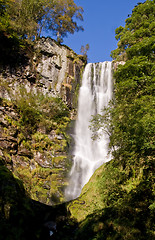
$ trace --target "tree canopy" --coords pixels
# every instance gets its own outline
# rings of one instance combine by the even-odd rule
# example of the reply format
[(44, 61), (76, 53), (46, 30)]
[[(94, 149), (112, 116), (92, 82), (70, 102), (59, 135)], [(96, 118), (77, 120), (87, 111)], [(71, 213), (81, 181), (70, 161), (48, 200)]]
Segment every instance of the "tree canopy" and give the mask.
[(53, 1), (47, 0), (0, 0), (0, 31), (14, 32), (22, 38), (27, 38), (32, 39), (36, 38), (40, 35), (42, 31), (50, 31), (54, 35), (56, 35), (58, 40), (61, 41), (63, 37), (67, 36), (68, 32), (72, 34), (76, 31), (83, 30), (83, 28), (77, 24), (77, 20), (84, 20), (82, 15), (83, 11), (82, 7), (78, 7), (74, 2), (74, 0), (51, 0)]
[(114, 88), (114, 100), (109, 107), (110, 108), (104, 110), (103, 114), (94, 117), (93, 125), (95, 130), (101, 128), (109, 132), (110, 138), (110, 147), (116, 147), (112, 154), (119, 159), (138, 159), (142, 157), (146, 157), (153, 156), (154, 146), (155, 119), (154, 102), (154, 97), (155, 65), (155, 33), (154, 29), (155, 23), (155, 1), (148, 0), (144, 3), (139, 4), (134, 8), (130, 17), (126, 21), (125, 27), (120, 27), (116, 29), (116, 38), (118, 41), (118, 48), (112, 52), (113, 58), (117, 61), (125, 61), (124, 65), (120, 64), (114, 74), (115, 81)]
[(155, 32), (155, 1), (153, 0), (147, 0), (144, 4), (140, 3), (133, 9), (132, 14), (129, 18), (126, 19), (125, 24), (126, 22), (125, 27), (120, 26), (115, 30), (116, 36), (116, 40), (118, 40), (118, 48), (112, 52), (111, 56), (115, 59), (119, 61), (120, 60), (125, 60), (131, 59), (135, 56), (146, 56), (150, 58), (148, 59), (154, 59), (154, 52), (155, 48), (154, 44)]

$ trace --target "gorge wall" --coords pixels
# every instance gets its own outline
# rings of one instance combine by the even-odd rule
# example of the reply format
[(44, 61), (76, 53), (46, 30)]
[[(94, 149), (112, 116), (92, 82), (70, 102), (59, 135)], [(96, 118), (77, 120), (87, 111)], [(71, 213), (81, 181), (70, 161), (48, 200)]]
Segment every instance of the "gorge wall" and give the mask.
[[(73, 108), (76, 107), (77, 101), (77, 96), (80, 83), (81, 76), (86, 60), (82, 55), (78, 55), (72, 50), (68, 47), (64, 45), (60, 45), (54, 40), (50, 38), (45, 38), (43, 37), (36, 42), (33, 48), (33, 50), (31, 49), (27, 60), (22, 60), (18, 63), (18, 67), (12, 67), (8, 65), (0, 67), (0, 72), (1, 86), (0, 97), (5, 98), (9, 98), (9, 95), (5, 87), (6, 85), (14, 91), (23, 84), (27, 91), (33, 90), (35, 92), (39, 90), (45, 95), (46, 93), (50, 96), (58, 96), (62, 98), (67, 103), (69, 107)], [(1, 84), (4, 82), (6, 84)]]
[(0, 72), (0, 160), (13, 174), (23, 182), (25, 188), (32, 199), (45, 203), (50, 205), (54, 203), (63, 201), (63, 191), (66, 184), (66, 178), (67, 172), (70, 167), (70, 160), (67, 153), (70, 142), (70, 138), (66, 133), (66, 129), (71, 119), (74, 117), (77, 104), (78, 91), (81, 80), (82, 70), (84, 69), (85, 61), (83, 57), (76, 54), (66, 46), (59, 45), (53, 40), (49, 38), (42, 38), (33, 47), (24, 63), (19, 62), (17, 67), (9, 65), (2, 66)]

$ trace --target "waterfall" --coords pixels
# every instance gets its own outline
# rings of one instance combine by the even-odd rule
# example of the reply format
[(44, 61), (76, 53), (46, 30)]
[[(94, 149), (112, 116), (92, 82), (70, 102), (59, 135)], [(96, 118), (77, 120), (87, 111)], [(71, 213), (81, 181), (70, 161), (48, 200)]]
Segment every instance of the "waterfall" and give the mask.
[(91, 131), (89, 127), (90, 125), (90, 121), (93, 115), (100, 113), (103, 108), (107, 106), (109, 101), (112, 97), (112, 62), (104, 62), (102, 63), (88, 63), (86, 66), (83, 74), (82, 85), (79, 92), (78, 111), (78, 116), (76, 122), (74, 139), (75, 137), (75, 144), (73, 161), (73, 165), (70, 174), (69, 186), (66, 188), (65, 193), (66, 199), (69, 200), (73, 199), (79, 196), (83, 187), (89, 180), (92, 175), (96, 169), (104, 163), (110, 160), (110, 155), (108, 155), (108, 148), (109, 138), (105, 133), (99, 140), (93, 141)]

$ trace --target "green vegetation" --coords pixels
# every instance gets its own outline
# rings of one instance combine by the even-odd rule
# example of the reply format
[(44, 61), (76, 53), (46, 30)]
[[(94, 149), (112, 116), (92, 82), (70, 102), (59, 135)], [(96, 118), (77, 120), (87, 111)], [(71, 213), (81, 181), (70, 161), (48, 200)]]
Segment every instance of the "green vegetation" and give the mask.
[[(154, 30), (155, 0), (146, 0), (143, 4), (139, 3), (133, 10), (132, 14), (126, 21), (125, 27), (119, 27), (116, 31), (116, 38), (118, 42), (118, 48), (111, 53), (116, 65), (114, 91), (114, 100), (110, 103), (108, 108), (104, 109), (102, 114), (94, 117), (91, 126), (94, 131), (101, 129), (109, 134), (110, 138), (109, 147), (112, 151), (113, 159), (99, 168), (84, 188), (79, 198), (66, 204), (68, 212), (66, 212), (63, 204), (58, 207), (56, 212), (52, 213), (50, 218), (45, 215), (45, 206), (41, 205), (36, 206), (36, 202), (31, 200), (26, 196), (24, 186), (31, 198), (49, 204), (63, 201), (63, 189), (65, 185), (65, 175), (69, 165), (66, 155), (69, 140), (65, 132), (70, 116), (69, 110), (60, 98), (51, 98), (38, 93), (28, 92), (21, 88), (17, 94), (11, 96), (11, 101), (0, 99), (2, 111), (6, 110), (6, 114), (1, 120), (2, 137), (4, 141), (0, 161), (0, 179), (1, 183), (0, 192), (0, 228), (1, 236), (6, 239), (48, 239), (50, 235), (41, 237), (41, 231), (42, 216), (47, 220), (56, 218), (57, 223), (57, 232), (53, 235), (53, 239), (62, 239), (115, 240), (119, 239), (126, 240), (151, 240), (155, 238), (154, 219), (155, 206), (154, 201), (154, 129), (155, 123), (154, 112), (154, 97), (153, 93), (155, 76), (154, 50), (155, 36)], [(1, 19), (0, 30), (6, 33), (6, 28), (11, 42), (19, 38), (32, 38), (36, 37), (40, 28), (37, 28), (30, 12), (30, 20), (32, 20), (32, 30), (26, 24), (23, 32), (15, 27), (11, 21), (9, 13), (13, 1), (0, 1), (1, 8), (0, 13)], [(55, 33), (61, 38), (64, 31), (58, 23)], [(20, 26), (24, 19), (15, 17), (16, 27)], [(12, 161), (16, 162), (13, 176), (6, 166), (11, 169)], [(23, 14), (29, 9), (26, 4), (19, 12)], [(35, 6), (40, 6), (41, 1), (37, 1)], [(57, 1), (58, 5), (64, 1)], [(39, 18), (42, 22), (42, 14)], [(19, 181), (23, 181), (24, 187)], [(99, 137), (94, 134), (94, 138)]]
[[(23, 186), (22, 181), (14, 177), (12, 173), (7, 168), (0, 157), (0, 181), (1, 185), (0, 190), (0, 239), (2, 240), (6, 239), (7, 240), (20, 240), (18, 239), (27, 240), (27, 239), (34, 240), (44, 240), (49, 239), (49, 232), (48, 228), (45, 228), (45, 223), (52, 220), (59, 222), (58, 216), (66, 216), (66, 210), (64, 204), (56, 207), (51, 207), (38, 202), (33, 200), (29, 198)], [(40, 189), (40, 184), (36, 183), (36, 188)], [(40, 196), (44, 198), (43, 194)]]
[[(115, 146), (115, 151), (113, 151), (114, 157), (120, 159), (128, 159), (126, 158), (138, 159), (141, 157), (146, 157), (153, 156), (154, 144), (153, 145), (154, 139), (155, 123), (154, 112), (154, 97), (153, 92), (154, 92), (155, 70), (154, 72), (155, 64), (154, 48), (153, 48), (155, 36), (154, 30), (150, 31), (148, 36), (150, 47), (145, 46), (146, 36), (141, 36), (141, 31), (145, 33), (145, 30), (149, 28), (148, 26), (152, 25), (155, 16), (154, 12), (155, 8), (154, 1), (147, 1), (143, 4), (140, 4), (134, 9), (131, 17), (127, 19), (125, 28), (118, 28), (122, 30), (116, 29), (116, 39), (120, 39), (118, 43), (118, 48), (112, 52), (112, 56), (116, 57), (116, 61), (120, 60), (122, 55), (127, 59), (124, 65), (119, 64), (117, 71), (113, 74), (116, 82), (114, 88), (115, 88), (114, 101), (109, 108), (104, 110), (105, 114), (98, 116), (94, 119), (94, 123), (99, 123), (99, 127), (101, 127), (109, 133), (110, 137), (110, 147)], [(130, 36), (129, 41), (127, 37), (129, 34), (134, 38), (132, 42)], [(139, 22), (139, 18), (146, 19), (146, 21)], [(142, 45), (140, 49), (139, 43)]]
[(60, 44), (63, 40), (68, 34), (74, 34), (75, 31), (83, 30), (82, 26), (78, 25), (77, 21), (83, 20), (83, 9), (75, 4), (73, 0), (51, 0), (53, 1), (45, 0), (19, 0), (0, 0), (0, 43), (1, 53), (0, 66), (7, 66), (9, 65), (15, 67), (23, 66), (29, 63), (29, 59), (32, 59), (33, 47), (35, 41), (45, 32), (49, 32), (50, 36), (57, 36), (57, 44)]
[[(36, 203), (32, 203), (30, 199), (26, 196), (24, 188), (20, 180), (14, 178), (11, 172), (5, 167), (4, 163), (0, 160), (0, 180), (1, 184), (0, 193), (0, 230), (1, 236), (0, 234), (0, 239), (5, 239), (9, 240), (11, 239), (16, 240), (21, 239), (25, 240), (29, 238), (32, 239), (38, 239), (39, 227), (38, 229), (37, 224), (39, 224), (41, 228), (40, 221), (41, 219), (38, 214), (38, 219), (39, 220), (35, 219), (35, 211), (37, 211), (36, 207), (33, 205)], [(40, 209), (42, 212), (41, 208)]]
[(79, 222), (79, 228), (76, 233), (75, 239), (85, 239), (86, 237), (91, 240), (92, 239), (135, 239), (136, 237), (139, 239), (153, 239), (154, 235), (154, 222), (153, 218), (154, 214), (153, 200), (154, 198), (152, 188), (154, 183), (153, 176), (153, 170), (154, 168), (152, 159), (150, 159), (144, 163), (144, 159), (139, 160), (137, 168), (129, 163), (124, 169), (119, 162), (118, 163), (115, 159), (110, 162), (100, 167), (95, 173), (88, 183), (83, 189), (80, 197), (67, 205), (71, 213), (71, 216)]
[(70, 121), (69, 116), (70, 115), (69, 110), (65, 103), (60, 99), (62, 98), (55, 97), (57, 98), (46, 96), (45, 96), (40, 92), (36, 93), (36, 94), (32, 91), (28, 92), (24, 87), (20, 87), (20, 89), (14, 93), (10, 92), (11, 100), (14, 105), (15, 105), (20, 116), (19, 125), (22, 129), (23, 126), (23, 132), (34, 133), (39, 127), (43, 129), (44, 129), (45, 133), (49, 133), (51, 130), (55, 130), (58, 128), (64, 130), (68, 123)]
[(122, 239), (130, 240), (135, 239), (143, 240), (147, 239), (151, 240), (155, 237), (154, 232), (154, 186), (154, 140), (155, 124), (154, 99), (155, 61), (154, 51), (155, 35), (154, 29), (155, 9), (155, 1), (148, 0), (144, 3), (139, 3), (133, 10), (132, 14), (126, 21), (125, 27), (119, 27), (116, 31), (116, 39), (119, 40), (117, 49), (112, 52), (115, 65), (119, 61), (125, 61), (124, 64), (119, 64), (114, 74), (115, 81), (114, 88), (114, 100), (110, 103), (108, 108), (103, 110), (103, 114), (98, 115), (93, 118), (91, 127), (94, 131), (94, 139), (101, 136), (96, 135), (96, 130), (106, 131), (110, 137), (110, 141), (109, 145), (114, 159), (99, 168), (89, 182), (84, 188), (79, 198), (68, 204), (68, 208), (71, 213), (71, 216), (79, 222), (79, 227), (75, 234), (75, 239), (103, 240)]
[(45, 0), (24, 0), (20, 1), (14, 0), (0, 0), (0, 32), (6, 32), (11, 38), (17, 36), (20, 38), (27, 38), (32, 40), (40, 35), (43, 30), (48, 30), (52, 32), (56, 36), (58, 41), (62, 41), (62, 38), (66, 36), (69, 33), (73, 34), (76, 30), (77, 31), (84, 29), (76, 23), (75, 19), (83, 20), (82, 13), (83, 9), (75, 4), (73, 0), (56, 0), (58, 1), (52, 0), (53, 1)]
[(119, 42), (118, 43), (118, 47), (116, 50), (112, 51), (112, 54), (111, 54), (113, 58), (119, 60), (117, 61), (126, 60), (130, 60), (134, 57), (137, 56), (146, 56), (148, 60), (154, 60), (154, 45), (155, 23), (154, 19), (155, 15), (155, 4), (154, 0), (147, 0), (144, 4), (140, 3), (133, 9), (132, 14), (129, 18), (127, 18), (125, 22), (126, 22), (125, 27), (120, 26), (120, 27), (116, 29), (115, 34), (116, 32), (116, 38)]
[[(63, 193), (66, 182), (66, 176), (70, 166), (67, 157), (67, 152), (70, 139), (66, 132), (66, 129), (70, 121), (70, 113), (68, 108), (64, 102), (60, 98), (56, 98), (45, 96), (41, 93), (28, 92), (22, 87), (15, 93), (9, 89), (9, 95), (12, 101), (1, 99), (1, 104), (2, 108), (9, 109), (3, 117), (5, 122), (5, 127), (1, 122), (2, 135), (5, 140), (1, 147), (3, 159), (6, 163), (9, 169), (12, 168), (12, 159), (15, 159), (13, 170), (14, 175), (20, 179), (21, 179), (26, 190), (32, 199), (49, 204), (63, 201)], [(9, 113), (13, 112), (13, 114)]]
[(81, 53), (86, 60), (87, 62), (88, 56), (87, 58), (87, 53), (90, 48), (89, 44), (84, 45), (86, 46), (81, 46)]
[[(70, 111), (67, 105), (58, 97), (50, 97), (39, 92), (34, 92), (31, 88), (27, 91), (21, 80), (28, 80), (31, 84), (35, 84), (40, 77), (36, 70), (36, 66), (42, 55), (42, 51), (34, 48), (35, 42), (43, 31), (47, 31), (57, 37), (57, 46), (61, 43), (63, 38), (70, 33), (72, 34), (76, 31), (83, 30), (83, 28), (77, 24), (77, 20), (83, 20), (82, 14), (83, 9), (75, 4), (73, 0), (44, 1), (42, 0), (0, 0), (0, 46), (1, 50), (0, 69), (1, 74), (0, 85), (2, 92), (6, 90), (10, 100), (4, 98), (0, 98), (0, 201), (0, 239), (13, 240), (25, 239), (42, 240), (49, 239), (49, 229), (43, 225), (49, 221), (61, 222), (67, 217), (65, 205), (50, 207), (45, 204), (53, 205), (64, 202), (64, 189), (67, 183), (67, 174), (70, 167), (70, 163), (67, 154), (70, 139), (66, 132), (67, 127), (70, 121)], [(25, 67), (29, 66), (32, 78), (28, 79), (24, 73)], [(10, 74), (16, 76), (11, 79), (7, 76)], [(32, 62), (35, 54), (37, 62)], [(49, 57), (53, 56), (52, 54), (44, 53)], [(78, 66), (78, 57), (75, 53)], [(3, 93), (1, 96), (7, 97)], [(35, 89), (40, 86), (38, 84)], [(13, 85), (16, 87), (9, 87)]]

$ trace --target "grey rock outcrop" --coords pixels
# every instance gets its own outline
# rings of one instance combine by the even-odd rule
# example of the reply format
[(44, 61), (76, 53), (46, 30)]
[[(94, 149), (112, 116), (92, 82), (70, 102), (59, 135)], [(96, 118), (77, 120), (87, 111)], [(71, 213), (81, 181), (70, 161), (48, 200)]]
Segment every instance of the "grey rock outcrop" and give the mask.
[(7, 90), (12, 88), (12, 94), (16, 94), (17, 90), (22, 86), (29, 92), (31, 90), (35, 92), (39, 91), (45, 95), (46, 93), (50, 96), (59, 96), (67, 103), (70, 108), (76, 107), (77, 101), (78, 90), (80, 84), (82, 71), (86, 63), (82, 56), (75, 53), (71, 49), (64, 45), (60, 45), (54, 40), (50, 38), (45, 38), (43, 37), (36, 42), (34, 46), (34, 50), (33, 55), (26, 64), (18, 67), (18, 69), (14, 69), (7, 66), (5, 70), (0, 70), (0, 97), (10, 99), (12, 98), (10, 91)]

